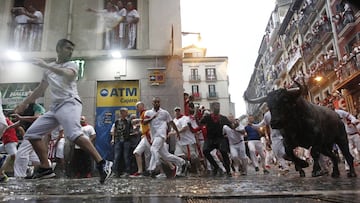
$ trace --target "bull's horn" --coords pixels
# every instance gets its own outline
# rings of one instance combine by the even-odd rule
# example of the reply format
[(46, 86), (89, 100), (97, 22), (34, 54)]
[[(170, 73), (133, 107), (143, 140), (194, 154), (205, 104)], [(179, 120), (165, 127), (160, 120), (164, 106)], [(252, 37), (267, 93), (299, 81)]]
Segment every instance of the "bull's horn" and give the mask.
[(247, 97), (247, 92), (245, 92), (243, 98), (244, 96), (245, 101), (247, 101), (247, 102), (255, 104), (260, 103), (266, 102), (267, 98), (267, 96), (258, 97), (258, 98), (251, 99)]

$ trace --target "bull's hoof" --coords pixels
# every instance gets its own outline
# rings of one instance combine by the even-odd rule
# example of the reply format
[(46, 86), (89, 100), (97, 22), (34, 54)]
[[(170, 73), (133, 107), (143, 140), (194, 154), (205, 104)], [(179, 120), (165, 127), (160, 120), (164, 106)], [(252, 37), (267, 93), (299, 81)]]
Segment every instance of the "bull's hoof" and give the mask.
[(305, 177), (305, 173), (304, 170), (301, 170), (299, 171), (300, 177)]
[(357, 174), (354, 172), (348, 172), (347, 175), (347, 177), (357, 177)]

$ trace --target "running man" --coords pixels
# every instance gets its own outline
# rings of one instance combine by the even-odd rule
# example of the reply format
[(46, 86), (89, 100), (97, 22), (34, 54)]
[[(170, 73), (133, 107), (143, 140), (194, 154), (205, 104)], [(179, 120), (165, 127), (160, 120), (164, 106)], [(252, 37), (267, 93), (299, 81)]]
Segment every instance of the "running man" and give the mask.
[(40, 166), (32, 178), (53, 178), (55, 174), (49, 164), (47, 154), (47, 146), (44, 145), (41, 138), (49, 133), (59, 125), (63, 126), (65, 136), (90, 154), (96, 162), (100, 177), (100, 183), (103, 184), (109, 177), (111, 173), (111, 169), (107, 167), (107, 162), (100, 155), (90, 140), (85, 137), (81, 129), (80, 120), (82, 109), (82, 103), (78, 94), (76, 79), (79, 68), (76, 64), (70, 61), (75, 44), (69, 40), (65, 39), (58, 40), (56, 47), (57, 57), (56, 62), (47, 63), (40, 59), (36, 60), (33, 64), (45, 69), (42, 80), (30, 96), (29, 96), (16, 108), (19, 113), (23, 112), (27, 104), (32, 102), (44, 94), (45, 90), (50, 86), (50, 95), (52, 102), (50, 106), (50, 110), (36, 120), (30, 127), (25, 134), (24, 139), (29, 140), (38, 156), (40, 160)]

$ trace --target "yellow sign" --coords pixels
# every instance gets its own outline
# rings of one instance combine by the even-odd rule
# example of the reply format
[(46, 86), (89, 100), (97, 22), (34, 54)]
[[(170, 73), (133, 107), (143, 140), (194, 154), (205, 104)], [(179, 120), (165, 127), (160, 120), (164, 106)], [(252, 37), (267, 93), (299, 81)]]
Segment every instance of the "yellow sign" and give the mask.
[(126, 107), (130, 107), (130, 106), (134, 107), (135, 105), (140, 99), (139, 81), (102, 81), (97, 83), (97, 107), (113, 107), (117, 106)]

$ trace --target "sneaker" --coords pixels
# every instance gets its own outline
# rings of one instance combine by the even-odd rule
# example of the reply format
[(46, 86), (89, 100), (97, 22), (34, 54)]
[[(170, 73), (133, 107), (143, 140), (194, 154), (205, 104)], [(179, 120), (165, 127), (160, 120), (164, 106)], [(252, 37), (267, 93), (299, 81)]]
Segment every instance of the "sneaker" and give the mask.
[(258, 172), (259, 171), (259, 167), (255, 167), (255, 171)]
[(167, 177), (165, 173), (161, 173), (157, 175), (156, 174), (156, 178), (166, 178)]
[(112, 162), (106, 160), (102, 160), (99, 164), (98, 162), (97, 168), (99, 172), (100, 178), (100, 183), (103, 184), (104, 184), (106, 180), (110, 177), (111, 173), (111, 170)]
[(40, 167), (34, 172), (34, 176), (33, 174), (32, 179), (46, 179), (55, 177), (57, 175), (53, 172), (52, 168), (40, 168)]
[(35, 167), (33, 166), (28, 166), (27, 171), (26, 169), (26, 174), (25, 179), (32, 179), (32, 178), (34, 174)]
[(186, 176), (188, 168), (189, 164), (190, 165), (188, 161), (184, 161), (186, 162), (181, 166), (181, 173), (179, 173), (183, 176)]
[(0, 178), (0, 183), (3, 183), (8, 182), (8, 177), (4, 172)]
[(264, 169), (263, 172), (265, 174), (269, 174), (270, 172), (268, 170)]
[(155, 171), (150, 171), (150, 177), (152, 178), (156, 178), (157, 175)]
[(142, 173), (136, 172), (128, 176), (131, 178), (138, 178), (143, 177)]

